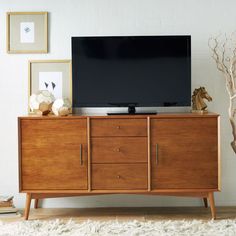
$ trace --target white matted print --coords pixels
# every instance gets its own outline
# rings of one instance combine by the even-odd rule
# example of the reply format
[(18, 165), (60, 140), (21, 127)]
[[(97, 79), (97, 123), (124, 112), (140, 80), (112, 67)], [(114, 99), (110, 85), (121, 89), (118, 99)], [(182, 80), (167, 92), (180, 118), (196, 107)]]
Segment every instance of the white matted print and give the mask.
[(23, 43), (34, 43), (35, 41), (35, 33), (34, 26), (35, 26), (34, 22), (21, 22), (20, 25), (20, 42)]
[(7, 12), (7, 53), (48, 53), (48, 12)]
[(39, 90), (47, 90), (53, 94), (56, 99), (58, 98), (62, 98), (63, 97), (62, 90), (62, 72), (39, 72)]
[(41, 90), (48, 90), (53, 94), (55, 98), (67, 98), (72, 104), (72, 87), (71, 64), (71, 60), (34, 60), (29, 62), (29, 97), (33, 94), (37, 94)]

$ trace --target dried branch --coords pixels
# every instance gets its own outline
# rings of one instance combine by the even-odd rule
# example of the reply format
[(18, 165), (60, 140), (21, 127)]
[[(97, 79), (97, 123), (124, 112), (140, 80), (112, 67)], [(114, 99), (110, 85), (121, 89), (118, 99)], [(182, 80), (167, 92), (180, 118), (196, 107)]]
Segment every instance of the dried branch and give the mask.
[[(219, 44), (216, 38), (215, 39), (211, 38), (210, 38), (208, 42), (209, 47), (212, 51), (212, 57), (215, 61), (218, 69), (219, 70), (222, 72), (224, 72), (224, 67), (221, 62), (219, 56), (219, 54), (217, 52), (218, 46), (219, 48)], [(211, 43), (213, 40), (215, 44), (213, 47), (211, 44)]]
[(227, 37), (226, 39), (222, 46), (222, 57), (221, 62), (224, 68), (225, 74), (226, 72), (229, 76), (230, 75), (229, 71), (226, 64), (225, 65), (226, 58), (225, 57), (226, 49)]
[(235, 74), (236, 76), (235, 69), (236, 69), (235, 65), (236, 61), (235, 59), (236, 59), (234, 55), (233, 57), (230, 64), (229, 68), (229, 72), (231, 79), (232, 84), (231, 85), (232, 89), (232, 93), (234, 94), (236, 93), (235, 82), (235, 76), (236, 78)]
[[(217, 68), (220, 71), (224, 74), (224, 76), (226, 84), (226, 89), (229, 95), (229, 104), (228, 113), (230, 122), (232, 129), (233, 141), (231, 142), (231, 146), (235, 153), (236, 155), (236, 107), (235, 109), (236, 103), (232, 101), (236, 98), (236, 89), (235, 85), (236, 75), (236, 44), (234, 45), (233, 46), (233, 41), (231, 36), (230, 41), (233, 47), (235, 48), (228, 47), (228, 44), (229, 40), (226, 35), (222, 44), (219, 40), (219, 36), (218, 36), (214, 38), (210, 38), (208, 42), (209, 47), (212, 53), (212, 58), (215, 60)], [(228, 49), (230, 49), (229, 51), (228, 53)], [(233, 32), (232, 35), (234, 34)]]

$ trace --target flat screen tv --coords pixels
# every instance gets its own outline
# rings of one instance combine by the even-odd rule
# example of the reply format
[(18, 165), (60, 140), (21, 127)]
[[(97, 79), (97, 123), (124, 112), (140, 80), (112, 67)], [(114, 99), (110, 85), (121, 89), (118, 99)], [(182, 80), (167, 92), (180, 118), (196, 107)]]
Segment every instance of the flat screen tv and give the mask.
[(88, 107), (112, 107), (117, 106), (126, 107), (152, 107), (175, 106), (191, 106), (191, 36), (107, 36), (85, 37), (72, 37), (72, 58), (73, 104), (73, 108)]

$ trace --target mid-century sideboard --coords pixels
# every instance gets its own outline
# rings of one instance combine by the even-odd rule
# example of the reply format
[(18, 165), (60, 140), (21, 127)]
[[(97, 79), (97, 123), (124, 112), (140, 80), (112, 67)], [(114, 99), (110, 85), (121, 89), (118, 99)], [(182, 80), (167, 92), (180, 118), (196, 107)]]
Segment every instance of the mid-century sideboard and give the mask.
[(203, 198), (206, 207), (209, 199), (213, 219), (216, 217), (213, 193), (220, 190), (219, 115), (212, 113), (203, 114), (185, 113), (173, 114), (112, 116), (83, 116), (73, 115), (64, 117), (46, 116), (33, 116), (19, 117), (19, 188), (21, 193), (26, 193), (25, 220), (29, 217), (31, 199), (36, 199), (35, 208), (39, 199), (55, 197), (78, 196), (101, 194), (132, 194), (185, 196)]

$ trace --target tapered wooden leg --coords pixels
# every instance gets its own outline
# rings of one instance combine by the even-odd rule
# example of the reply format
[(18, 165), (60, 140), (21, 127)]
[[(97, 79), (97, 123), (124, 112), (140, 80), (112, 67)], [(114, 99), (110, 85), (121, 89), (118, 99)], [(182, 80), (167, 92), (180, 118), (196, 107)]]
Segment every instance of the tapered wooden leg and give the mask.
[(203, 198), (205, 208), (208, 208), (208, 203), (207, 198)]
[(28, 220), (30, 208), (31, 202), (31, 193), (27, 193), (26, 196), (26, 202), (24, 216), (25, 220)]
[(34, 208), (37, 209), (38, 207), (39, 199), (35, 199), (34, 204)]
[(212, 217), (212, 219), (216, 219), (216, 213), (215, 206), (214, 197), (214, 193), (212, 192), (211, 191), (208, 195), (208, 199), (209, 199), (211, 211)]

